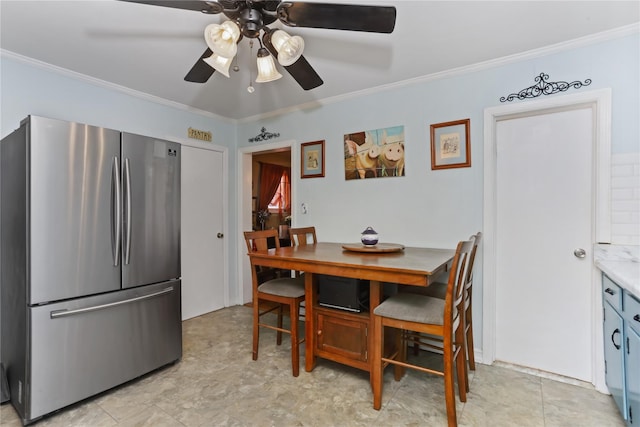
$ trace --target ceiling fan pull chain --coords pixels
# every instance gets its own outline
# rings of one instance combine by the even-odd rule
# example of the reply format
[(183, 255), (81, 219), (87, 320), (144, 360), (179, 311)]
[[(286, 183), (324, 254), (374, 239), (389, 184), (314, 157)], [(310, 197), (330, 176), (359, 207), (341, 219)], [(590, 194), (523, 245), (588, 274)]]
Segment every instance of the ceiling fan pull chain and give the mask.
[[(252, 85), (251, 71), (251, 67), (249, 67), (249, 87), (248, 85), (247, 90), (250, 94), (254, 93), (255, 89)], [(250, 57), (249, 64), (253, 57), (252, 53), (253, 43), (253, 39), (251, 39), (249, 40), (250, 52)]]
[(239, 65), (238, 64), (238, 56), (240, 55), (236, 55), (234, 58), (235, 64), (232, 69), (233, 69), (234, 72), (238, 72), (240, 69)]

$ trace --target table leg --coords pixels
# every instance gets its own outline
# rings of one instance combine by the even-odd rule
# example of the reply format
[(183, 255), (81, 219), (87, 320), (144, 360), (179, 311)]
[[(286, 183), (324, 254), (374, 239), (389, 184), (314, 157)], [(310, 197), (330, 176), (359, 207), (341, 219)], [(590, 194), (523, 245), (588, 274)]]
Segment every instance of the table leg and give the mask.
[(305, 272), (304, 277), (305, 275), (305, 369), (307, 372), (311, 372), (315, 366), (316, 358), (314, 353), (316, 346), (316, 337), (315, 306), (317, 303), (317, 279), (313, 273)]
[(374, 383), (374, 361), (378, 353), (383, 350), (378, 348), (381, 344), (377, 338), (379, 334), (376, 328), (375, 322), (373, 320), (373, 310), (380, 304), (382, 296), (382, 287), (379, 281), (370, 280), (370, 309), (369, 314), (370, 320), (369, 324), (370, 330), (368, 337), (368, 345), (369, 351), (368, 351), (370, 379), (370, 383), (373, 389)]

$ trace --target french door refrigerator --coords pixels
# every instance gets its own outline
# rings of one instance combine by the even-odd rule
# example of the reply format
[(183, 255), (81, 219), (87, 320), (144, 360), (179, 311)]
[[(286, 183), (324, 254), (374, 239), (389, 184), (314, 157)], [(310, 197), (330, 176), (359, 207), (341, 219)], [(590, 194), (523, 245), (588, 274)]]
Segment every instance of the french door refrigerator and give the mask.
[(1, 141), (0, 148), (1, 321), (1, 355), (9, 384), (11, 401), (25, 425), (51, 412), (113, 387), (179, 359), (182, 354), (180, 268), (180, 145), (175, 143), (109, 129), (33, 116), (21, 121), (20, 127)]

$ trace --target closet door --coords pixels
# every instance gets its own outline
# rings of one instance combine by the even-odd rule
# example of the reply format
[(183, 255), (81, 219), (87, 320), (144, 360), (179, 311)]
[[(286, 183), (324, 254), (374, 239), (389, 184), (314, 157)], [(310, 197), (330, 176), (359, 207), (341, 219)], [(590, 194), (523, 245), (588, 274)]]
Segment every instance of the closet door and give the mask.
[(182, 316), (183, 320), (198, 316), (224, 307), (228, 299), (225, 282), (227, 268), (224, 239), (224, 212), (226, 207), (224, 197), (224, 152), (182, 145), (182, 201), (181, 224), (182, 300)]
[(496, 305), (496, 359), (508, 363), (554, 373), (588, 382), (592, 382), (592, 280), (593, 260), (591, 252), (593, 231), (592, 214), (593, 199), (592, 154), (594, 150), (593, 111), (588, 106), (572, 109), (551, 111), (499, 121), (496, 133), (497, 162)]

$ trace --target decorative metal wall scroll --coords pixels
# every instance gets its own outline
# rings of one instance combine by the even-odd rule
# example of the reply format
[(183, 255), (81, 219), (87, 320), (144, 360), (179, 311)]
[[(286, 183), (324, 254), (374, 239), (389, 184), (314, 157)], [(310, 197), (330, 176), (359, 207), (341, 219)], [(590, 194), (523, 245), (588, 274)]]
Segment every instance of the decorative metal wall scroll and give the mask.
[(254, 137), (248, 139), (248, 142), (257, 142), (279, 137), (281, 133), (272, 133), (267, 131), (265, 127), (261, 127), (261, 133), (258, 135)]
[(566, 91), (572, 87), (576, 89), (590, 85), (592, 80), (587, 78), (584, 82), (576, 81), (569, 83), (563, 81), (555, 82), (547, 82), (549, 75), (542, 73), (539, 76), (535, 77), (536, 84), (521, 90), (517, 93), (513, 93), (505, 97), (500, 97), (500, 102), (512, 101), (516, 98), (520, 100), (528, 98), (534, 98), (543, 95), (549, 95)]

